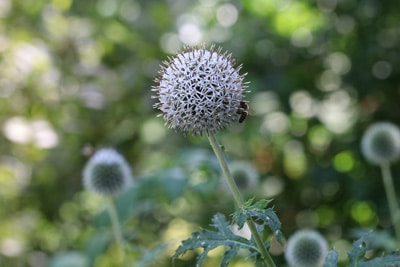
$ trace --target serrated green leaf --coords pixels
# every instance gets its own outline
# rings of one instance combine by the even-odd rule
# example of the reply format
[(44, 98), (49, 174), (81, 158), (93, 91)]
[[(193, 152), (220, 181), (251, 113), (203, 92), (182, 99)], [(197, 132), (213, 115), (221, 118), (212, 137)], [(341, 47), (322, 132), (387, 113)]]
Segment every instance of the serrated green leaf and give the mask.
[(323, 267), (337, 267), (338, 263), (339, 255), (337, 251), (335, 250), (330, 250), (327, 255), (325, 259), (325, 261)]
[(231, 249), (225, 251), (224, 256), (221, 262), (221, 266), (228, 266), (229, 263), (238, 252), (240, 249), (239, 245), (234, 247), (231, 247)]
[(261, 200), (253, 204), (251, 204), (253, 200), (247, 201), (245, 205), (239, 210), (234, 213), (232, 217), (234, 224), (235, 222), (238, 226), (240, 230), (248, 220), (256, 220), (258, 225), (257, 230), (260, 232), (264, 230), (265, 226), (268, 226), (272, 232), (276, 235), (278, 241), (282, 244), (283, 240), (281, 230), (281, 223), (278, 217), (275, 212), (272, 208), (266, 208), (266, 206), (272, 201), (268, 200)]
[(368, 248), (371, 249), (382, 249), (386, 251), (392, 251), (397, 249), (398, 248), (396, 238), (391, 234), (387, 231), (383, 230), (376, 230), (372, 231), (363, 229), (355, 229), (353, 230), (352, 231), (352, 235), (358, 238), (359, 238), (363, 236), (367, 244), (368, 242)]
[(227, 237), (232, 233), (230, 229), (229, 224), (226, 220), (225, 216), (219, 213), (215, 215), (212, 220), (213, 222), (213, 226), (221, 233), (225, 236), (227, 236)]
[(252, 207), (256, 208), (263, 209), (268, 206), (271, 201), (272, 203), (272, 199), (262, 199), (256, 202), (257, 203), (252, 203), (254, 202), (254, 198), (250, 198), (252, 199), (247, 200), (244, 205), (243, 208), (248, 208)]
[(367, 250), (366, 244), (363, 236), (360, 239), (356, 240), (353, 244), (352, 249), (348, 255), (350, 260), (349, 267), (357, 267), (359, 262), (363, 260), (364, 257)]
[(375, 258), (368, 261), (362, 262), (357, 266), (361, 267), (391, 267), (400, 266), (400, 255), (397, 254), (397, 253), (394, 253), (390, 254)]
[(193, 249), (204, 248), (197, 260), (197, 266), (201, 266), (207, 256), (208, 252), (220, 246), (224, 246), (227, 248), (221, 263), (221, 267), (227, 267), (231, 259), (237, 254), (240, 249), (246, 249), (252, 252), (258, 251), (255, 245), (252, 241), (240, 236), (234, 234), (231, 229), (224, 215), (218, 213), (212, 218), (213, 226), (217, 231), (208, 230), (204, 229), (200, 231), (195, 231), (189, 239), (182, 241), (182, 244), (178, 247), (173, 256), (175, 258), (180, 256)]
[(389, 267), (400, 266), (400, 255), (394, 253), (375, 258), (371, 259), (364, 258), (368, 248), (366, 242), (365, 243), (366, 236), (364, 236), (354, 242), (352, 249), (348, 256), (349, 256), (350, 261), (348, 266), (351, 267)]

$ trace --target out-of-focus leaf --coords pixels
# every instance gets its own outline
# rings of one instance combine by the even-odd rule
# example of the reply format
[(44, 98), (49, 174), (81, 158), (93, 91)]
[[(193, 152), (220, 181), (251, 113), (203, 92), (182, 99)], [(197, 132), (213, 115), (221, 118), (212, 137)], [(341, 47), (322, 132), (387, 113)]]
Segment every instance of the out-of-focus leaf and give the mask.
[(349, 253), (350, 262), (349, 267), (352, 266), (356, 267), (359, 262), (363, 260), (367, 250), (367, 247), (365, 241), (363, 237), (359, 238), (361, 239), (356, 240), (353, 244), (352, 249)]
[(361, 262), (356, 266), (363, 267), (391, 267), (400, 266), (400, 255), (399, 255), (396, 253), (393, 253), (372, 259), (368, 261), (362, 262)]
[[(184, 172), (177, 168), (172, 168), (174, 169), (165, 170), (153, 176), (142, 178), (133, 186), (116, 197), (116, 207), (119, 219), (123, 222), (135, 216), (143, 211), (143, 202), (149, 203), (150, 202), (170, 202), (182, 196), (187, 184), (187, 180)], [(96, 218), (96, 226), (106, 226), (110, 224), (109, 214), (105, 208)]]
[(352, 231), (353, 235), (358, 238), (364, 236), (365, 241), (368, 243), (368, 247), (371, 249), (383, 249), (386, 251), (390, 251), (394, 250), (398, 248), (397, 243), (395, 237), (386, 231), (382, 230), (375, 230), (373, 231), (361, 229), (356, 229)]
[(111, 233), (108, 231), (103, 231), (99, 230), (94, 233), (91, 237), (86, 246), (85, 250), (90, 259), (90, 262), (92, 262), (101, 254), (106, 250), (111, 241), (112, 237)]
[(156, 248), (149, 249), (145, 249), (141, 250), (142, 253), (142, 257), (134, 262), (134, 266), (139, 267), (146, 267), (155, 263), (159, 255), (167, 249), (168, 245), (166, 244), (161, 244), (161, 245), (154, 247)]
[(367, 244), (365, 240), (367, 236), (364, 236), (354, 242), (352, 249), (349, 254), (350, 261), (348, 266), (351, 267), (389, 267), (400, 266), (400, 256), (396, 253), (389, 254), (371, 259), (370, 260), (365, 257), (365, 255), (368, 249)]
[(50, 260), (49, 267), (72, 267), (70, 266), (79, 267), (88, 267), (90, 266), (88, 257), (84, 254), (80, 252), (76, 251), (68, 251), (64, 252), (61, 252), (57, 254)]
[(327, 255), (325, 259), (325, 261), (323, 267), (337, 267), (339, 256), (338, 252), (335, 250), (330, 250)]
[(157, 180), (159, 184), (160, 190), (165, 198), (169, 201), (172, 201), (182, 196), (188, 180), (185, 173), (182, 169), (178, 168), (173, 168), (165, 171), (158, 176), (158, 180)]

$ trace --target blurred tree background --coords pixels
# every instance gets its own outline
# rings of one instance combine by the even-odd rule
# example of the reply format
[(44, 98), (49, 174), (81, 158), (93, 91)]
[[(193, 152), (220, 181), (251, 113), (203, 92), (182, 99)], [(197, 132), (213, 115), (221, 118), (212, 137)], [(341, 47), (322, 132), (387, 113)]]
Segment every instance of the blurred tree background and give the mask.
[[(376, 121), (389, 121), (400, 125), (400, 17), (395, 0), (245, 0), (241, 1), (207, 0), (85, 0), (0, 0), (0, 266), (113, 266), (113, 250), (107, 216), (104, 211), (104, 200), (85, 191), (82, 186), (82, 170), (90, 154), (100, 147), (114, 146), (130, 162), (138, 185), (118, 199), (119, 209), (129, 241), (141, 248), (132, 257), (137, 259), (136, 266), (148, 266), (145, 257), (149, 258), (150, 266), (173, 266), (170, 257), (181, 240), (189, 237), (192, 230), (208, 226), (214, 212), (232, 214), (234, 205), (222, 192), (219, 182), (219, 169), (205, 137), (184, 136), (166, 128), (154, 109), (151, 89), (162, 61), (187, 45), (214, 44), (233, 54), (250, 84), (247, 98), (255, 114), (217, 135), (227, 152), (228, 159), (245, 161), (252, 164), (259, 174), (258, 184), (249, 195), (258, 198), (274, 198), (274, 207), (282, 222), (284, 236), (305, 227), (319, 229), (344, 260), (353, 239), (354, 229), (390, 229), (390, 220), (379, 168), (368, 164), (360, 153), (360, 139), (367, 126)], [(194, 255), (176, 261), (177, 266), (193, 266)], [(217, 266), (217, 253), (206, 260), (205, 266)], [(284, 266), (280, 249), (274, 253), (279, 266)], [(237, 266), (252, 266), (251, 262), (237, 259)], [(391, 166), (395, 178), (400, 174), (400, 165)], [(400, 188), (400, 181), (395, 179), (396, 188)], [(166, 242), (168, 248), (158, 247)]]

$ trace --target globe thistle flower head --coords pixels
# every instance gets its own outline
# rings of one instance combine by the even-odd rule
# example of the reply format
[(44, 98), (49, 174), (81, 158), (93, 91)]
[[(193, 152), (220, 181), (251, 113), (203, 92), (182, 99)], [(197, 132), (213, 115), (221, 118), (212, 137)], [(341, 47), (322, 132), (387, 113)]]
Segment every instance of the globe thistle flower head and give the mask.
[(286, 245), (285, 253), (285, 257), (288, 264), (292, 267), (319, 267), (323, 265), (326, 256), (328, 252), (328, 246), (327, 242), (323, 236), (317, 232), (313, 230), (299, 230), (290, 237)]
[(128, 164), (121, 154), (110, 148), (104, 148), (97, 151), (88, 161), (83, 171), (83, 183), (85, 188), (90, 191), (102, 195), (109, 196), (117, 194), (132, 184), (132, 175)]
[(234, 62), (230, 54), (222, 53), (220, 49), (215, 49), (213, 45), (208, 51), (204, 46), (199, 48), (186, 48), (175, 56), (171, 58), (162, 65), (159, 74), (155, 81), (158, 85), (151, 90), (157, 93), (153, 97), (159, 101), (153, 107), (163, 112), (158, 116), (163, 116), (168, 127), (181, 131), (185, 134), (190, 132), (194, 135), (200, 135), (204, 133), (214, 133), (230, 125), (233, 121), (237, 121), (240, 116), (240, 102), (242, 101), (247, 85), (243, 81), (244, 75), (239, 74), (240, 67), (235, 67)]
[(389, 122), (380, 122), (372, 124), (368, 127), (364, 134), (362, 138), (361, 145), (361, 149), (364, 156), (368, 161), (374, 164), (379, 165), (393, 162), (399, 158), (400, 154), (400, 129), (395, 125)]
[[(249, 162), (243, 161), (235, 161), (228, 165), (230, 166), (231, 174), (239, 190), (244, 194), (250, 193), (253, 194), (259, 183), (259, 176), (257, 170)], [(221, 179), (224, 191), (229, 191), (228, 185), (225, 179)]]

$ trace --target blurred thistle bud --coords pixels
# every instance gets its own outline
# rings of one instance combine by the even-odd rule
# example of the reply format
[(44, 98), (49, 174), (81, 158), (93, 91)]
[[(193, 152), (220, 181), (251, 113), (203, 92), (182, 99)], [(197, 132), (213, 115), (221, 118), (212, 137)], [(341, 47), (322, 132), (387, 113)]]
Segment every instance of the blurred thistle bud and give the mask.
[(400, 154), (400, 129), (395, 125), (389, 122), (379, 122), (373, 124), (368, 127), (364, 134), (362, 138), (361, 145), (362, 152), (365, 158), (370, 162), (374, 164), (379, 165), (388, 163), (393, 162), (399, 158)]
[(85, 166), (83, 173), (83, 183), (85, 188), (90, 191), (98, 194), (108, 196), (118, 194), (132, 183), (132, 175), (128, 164), (121, 154), (111, 148), (103, 148), (94, 153)]
[[(249, 162), (243, 161), (235, 161), (229, 164), (231, 174), (238, 188), (243, 194), (250, 193), (254, 195), (254, 191), (257, 187), (259, 183), (259, 176), (257, 171)], [(229, 191), (227, 182), (224, 178), (221, 181), (224, 190)]]
[(322, 235), (316, 231), (312, 230), (299, 230), (290, 237), (286, 245), (285, 253), (285, 257), (289, 266), (294, 267), (319, 267), (323, 265), (326, 256), (328, 252), (328, 243)]
[(247, 86), (243, 81), (245, 75), (240, 75), (239, 71), (242, 66), (234, 67), (234, 61), (231, 57), (232, 54), (222, 53), (220, 49), (215, 49), (213, 45), (208, 51), (204, 46), (199, 48), (186, 48), (175, 56), (164, 62), (159, 73), (159, 77), (155, 79), (157, 86), (153, 87), (152, 91), (156, 92), (155, 98), (159, 101), (153, 107), (162, 111), (160, 115), (164, 117), (167, 127), (182, 131), (185, 134), (189, 132), (195, 135), (200, 135), (204, 133), (214, 133), (230, 125), (231, 122), (239, 120), (240, 116), (241, 104)]

